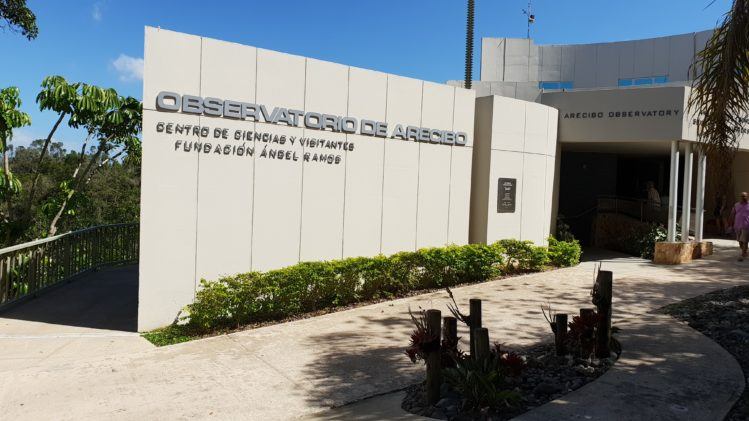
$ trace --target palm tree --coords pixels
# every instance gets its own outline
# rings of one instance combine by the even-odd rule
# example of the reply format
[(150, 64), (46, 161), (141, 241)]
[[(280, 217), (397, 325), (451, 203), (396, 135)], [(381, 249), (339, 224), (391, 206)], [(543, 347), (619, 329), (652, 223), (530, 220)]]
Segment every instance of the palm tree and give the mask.
[(733, 195), (729, 192), (733, 161), (738, 145), (738, 131), (744, 123), (749, 109), (749, 0), (734, 0), (733, 6), (716, 29), (704, 49), (698, 54), (695, 65), (702, 70), (702, 75), (693, 81), (693, 89), (689, 101), (689, 107), (700, 121), (698, 128), (698, 141), (710, 160), (711, 179), (717, 183), (714, 191), (719, 194)]

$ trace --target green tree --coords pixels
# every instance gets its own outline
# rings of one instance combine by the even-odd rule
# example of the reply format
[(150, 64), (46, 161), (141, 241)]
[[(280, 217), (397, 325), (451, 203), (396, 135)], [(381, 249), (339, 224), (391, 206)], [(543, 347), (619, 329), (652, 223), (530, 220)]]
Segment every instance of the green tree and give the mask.
[(10, 168), (9, 158), (11, 153), (10, 146), (10, 140), (12, 139), (13, 129), (23, 127), (31, 124), (31, 119), (29, 115), (17, 109), (21, 106), (20, 94), (18, 88), (14, 87), (11, 87), (0, 90), (0, 152), (3, 158), (3, 173), (0, 179), (0, 200), (10, 203), (12, 197), (20, 192), (21, 188), (21, 183), (13, 174)]
[(718, 26), (704, 48), (698, 55), (696, 63), (697, 68), (702, 70), (702, 74), (695, 80), (689, 102), (690, 109), (696, 115), (700, 122), (698, 126), (698, 139), (711, 161), (711, 179), (717, 182), (718, 194), (729, 194), (728, 190), (732, 174), (732, 165), (738, 145), (738, 131), (743, 125), (749, 110), (749, 0), (734, 0), (732, 7)]
[(26, 0), (0, 0), (0, 28), (8, 28), (13, 31), (19, 32), (29, 40), (35, 39), (38, 35), (38, 29), (35, 15), (26, 5)]

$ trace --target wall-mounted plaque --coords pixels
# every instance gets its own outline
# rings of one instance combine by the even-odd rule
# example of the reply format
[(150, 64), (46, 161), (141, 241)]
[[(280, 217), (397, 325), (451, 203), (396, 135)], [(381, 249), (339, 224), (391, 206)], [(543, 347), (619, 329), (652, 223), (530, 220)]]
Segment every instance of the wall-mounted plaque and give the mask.
[(497, 213), (515, 213), (516, 193), (516, 188), (517, 180), (513, 178), (499, 178), (498, 185)]

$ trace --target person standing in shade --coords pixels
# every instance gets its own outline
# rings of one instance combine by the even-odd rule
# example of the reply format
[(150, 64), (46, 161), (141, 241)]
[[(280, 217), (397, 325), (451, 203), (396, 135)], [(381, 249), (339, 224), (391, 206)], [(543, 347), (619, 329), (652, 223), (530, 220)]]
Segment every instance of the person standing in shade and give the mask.
[(733, 208), (729, 219), (733, 221), (733, 226), (741, 251), (741, 255), (738, 260), (743, 261), (747, 256), (747, 244), (749, 241), (749, 196), (746, 191), (741, 193), (740, 201), (735, 204)]
[(659, 193), (655, 186), (653, 181), (648, 181), (646, 184), (647, 196), (649, 205), (654, 208), (660, 208), (661, 204), (661, 198)]

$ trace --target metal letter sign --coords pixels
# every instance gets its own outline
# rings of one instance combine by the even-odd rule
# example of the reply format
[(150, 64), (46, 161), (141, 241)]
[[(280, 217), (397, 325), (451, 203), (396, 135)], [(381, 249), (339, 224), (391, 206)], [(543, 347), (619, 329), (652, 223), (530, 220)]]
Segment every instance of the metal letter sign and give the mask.
[(517, 180), (513, 178), (499, 178), (498, 185), (497, 213), (515, 213), (516, 193), (516, 184)]

